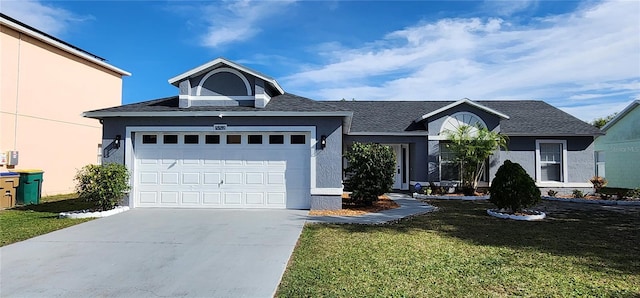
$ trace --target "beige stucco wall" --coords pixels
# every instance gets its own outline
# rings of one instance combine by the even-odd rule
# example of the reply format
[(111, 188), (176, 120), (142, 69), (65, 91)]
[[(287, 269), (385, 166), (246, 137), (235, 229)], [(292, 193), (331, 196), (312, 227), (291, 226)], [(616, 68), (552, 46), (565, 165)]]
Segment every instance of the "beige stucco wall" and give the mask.
[[(0, 151), (15, 150), (19, 151), (19, 163), (16, 169), (44, 169), (43, 195), (49, 195), (74, 192), (74, 183), (73, 178), (77, 170), (84, 165), (97, 162), (98, 145), (101, 141), (101, 125), (96, 119), (88, 119), (81, 116), (82, 112), (121, 104), (122, 88), (122, 75), (98, 65), (86, 59), (76, 56), (2, 25), (0, 37), (1, 72), (0, 99)], [(0, 167), (0, 171), (6, 171), (7, 167)]]

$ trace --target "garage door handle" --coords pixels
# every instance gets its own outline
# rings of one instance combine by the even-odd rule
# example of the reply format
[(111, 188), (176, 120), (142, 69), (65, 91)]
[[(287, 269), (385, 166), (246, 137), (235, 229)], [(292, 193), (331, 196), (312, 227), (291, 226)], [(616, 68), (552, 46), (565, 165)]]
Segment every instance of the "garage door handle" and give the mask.
[(225, 182), (222, 180), (221, 179), (220, 184), (223, 184)]

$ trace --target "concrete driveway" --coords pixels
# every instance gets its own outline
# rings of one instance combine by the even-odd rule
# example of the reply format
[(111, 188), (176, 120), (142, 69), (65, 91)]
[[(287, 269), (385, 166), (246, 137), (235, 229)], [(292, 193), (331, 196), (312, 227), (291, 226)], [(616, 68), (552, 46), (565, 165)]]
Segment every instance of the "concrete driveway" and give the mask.
[(0, 296), (5, 297), (159, 297), (272, 297), (276, 289), (305, 222), (307, 211), (285, 210), (231, 210), (135, 209), (130, 211), (78, 225), (0, 248)]

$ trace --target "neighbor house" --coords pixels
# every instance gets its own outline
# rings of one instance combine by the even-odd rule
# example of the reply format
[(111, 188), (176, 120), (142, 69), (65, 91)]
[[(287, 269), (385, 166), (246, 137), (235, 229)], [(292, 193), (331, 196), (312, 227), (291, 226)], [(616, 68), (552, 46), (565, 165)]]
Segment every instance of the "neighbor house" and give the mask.
[(605, 177), (608, 181), (608, 187), (612, 187), (633, 189), (640, 188), (640, 100), (635, 100), (602, 128), (606, 135), (600, 136), (595, 141), (595, 150), (596, 174), (600, 176)]
[(0, 170), (21, 169), (40, 169), (44, 171), (42, 195), (69, 193), (74, 190), (74, 177), (76, 170), (87, 164), (99, 162), (102, 142), (101, 125), (94, 120), (82, 117), (82, 112), (101, 107), (121, 104), (122, 92), (122, 77), (130, 74), (105, 62), (104, 59), (76, 47), (6, 15), (0, 13), (0, 69), (1, 74), (0, 101), (0, 154), (9, 151), (18, 151), (18, 164), (5, 166)]
[(353, 142), (381, 143), (391, 146), (396, 153), (395, 190), (409, 190), (416, 182), (454, 185), (458, 179), (451, 155), (443, 144), (447, 142), (444, 131), (463, 125), (478, 125), (505, 134), (510, 138), (508, 150), (495, 151), (484, 178), (486, 186), (505, 159), (520, 163), (540, 186), (559, 190), (590, 187), (588, 180), (594, 173), (593, 141), (599, 130), (541, 101), (474, 101), (467, 99), (456, 101), (317, 101), (287, 93), (273, 78), (223, 58), (219, 58), (168, 80), (179, 90), (177, 96), (85, 112), (86, 117), (100, 119), (103, 124), (104, 162), (124, 163), (132, 172), (132, 189), (126, 203), (133, 207), (277, 208), (340, 208), (343, 189), (343, 154)]

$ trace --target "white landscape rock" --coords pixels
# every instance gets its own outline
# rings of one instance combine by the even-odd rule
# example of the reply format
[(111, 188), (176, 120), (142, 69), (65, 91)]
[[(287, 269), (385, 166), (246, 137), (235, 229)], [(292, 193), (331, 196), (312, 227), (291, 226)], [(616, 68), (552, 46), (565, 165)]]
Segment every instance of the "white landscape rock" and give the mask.
[(118, 206), (113, 209), (105, 211), (98, 211), (94, 212), (86, 211), (81, 211), (63, 212), (59, 214), (58, 218), (70, 218), (74, 219), (89, 218), (96, 218), (105, 217), (117, 214), (126, 211), (127, 211), (131, 208), (127, 206)]
[(499, 218), (506, 219), (511, 219), (515, 220), (528, 221), (539, 220), (543, 219), (547, 216), (544, 212), (531, 210), (522, 210), (529, 213), (533, 213), (534, 214), (526, 215), (519, 215), (504, 213), (499, 212), (499, 210), (493, 209), (487, 209), (487, 213), (492, 216)]

